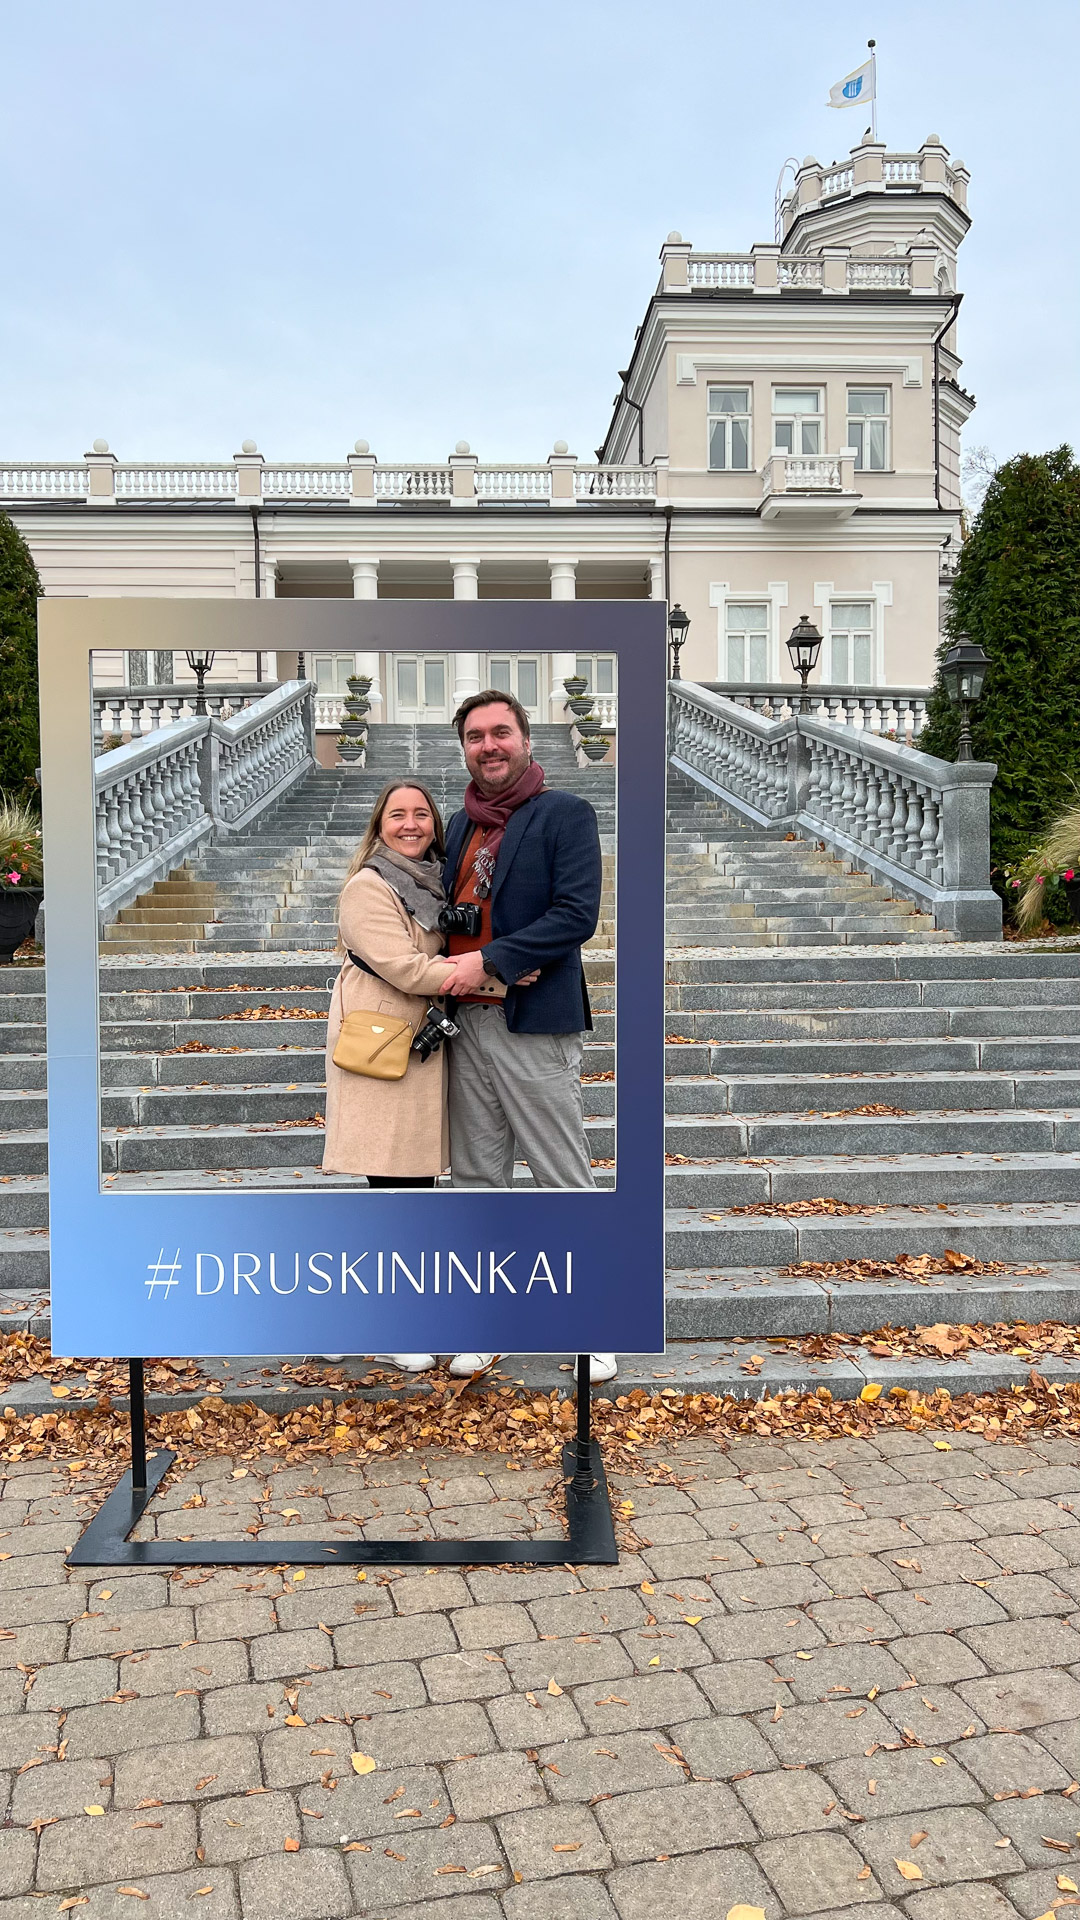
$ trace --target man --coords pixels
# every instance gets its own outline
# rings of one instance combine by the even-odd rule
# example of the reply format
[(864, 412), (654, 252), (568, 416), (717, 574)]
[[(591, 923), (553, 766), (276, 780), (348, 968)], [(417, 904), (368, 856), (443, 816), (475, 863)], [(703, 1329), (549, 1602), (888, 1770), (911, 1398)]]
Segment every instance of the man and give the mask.
[[(454, 717), (471, 780), (463, 807), (449, 822), (444, 882), (450, 902), (480, 907), (480, 932), (449, 934), (449, 955), (456, 965), (445, 991), (455, 999), (459, 1035), (450, 1046), (449, 1087), (452, 1185), (461, 1188), (511, 1187), (516, 1152), (527, 1161), (537, 1187), (575, 1189), (595, 1187), (585, 1129), (580, 1078), (584, 1032), (592, 1023), (581, 952), (598, 922), (603, 868), (596, 817), (591, 805), (575, 794), (545, 788), (543, 770), (533, 761), (528, 715), (512, 695), (489, 689), (465, 699)], [(592, 1355), (593, 1381), (610, 1379), (617, 1369), (614, 1354)], [(456, 1355), (451, 1371), (468, 1374), (493, 1356)], [(515, 984), (539, 970), (531, 984)]]

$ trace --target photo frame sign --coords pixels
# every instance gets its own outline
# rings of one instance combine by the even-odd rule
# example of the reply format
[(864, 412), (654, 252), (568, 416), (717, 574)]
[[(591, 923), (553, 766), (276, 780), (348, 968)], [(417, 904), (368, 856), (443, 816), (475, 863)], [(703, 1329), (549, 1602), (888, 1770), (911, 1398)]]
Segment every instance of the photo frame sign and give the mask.
[[(55, 599), (39, 603), (42, 774), (47, 894), (46, 956), (53, 1345), (58, 1352), (101, 1356), (492, 1350), (507, 1352), (663, 1350), (664, 1015), (664, 888), (666, 607), (658, 602), (585, 602)], [(104, 652), (181, 655), (189, 649), (272, 654), (360, 653), (494, 656), (502, 651), (574, 658), (601, 653), (618, 661), (615, 871), (616, 952), (614, 1121), (617, 1146), (614, 1185), (594, 1191), (521, 1190), (260, 1190), (248, 1187), (119, 1189), (102, 1173), (98, 838), (92, 729), (91, 655)], [(151, 955), (144, 961), (148, 986), (163, 970)]]

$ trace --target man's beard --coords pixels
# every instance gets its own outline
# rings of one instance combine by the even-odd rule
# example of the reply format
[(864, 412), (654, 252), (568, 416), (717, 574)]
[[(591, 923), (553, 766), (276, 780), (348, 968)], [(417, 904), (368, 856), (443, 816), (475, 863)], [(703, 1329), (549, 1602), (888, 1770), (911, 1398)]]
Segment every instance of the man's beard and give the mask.
[(517, 764), (512, 760), (495, 762), (487, 767), (479, 766), (473, 773), (472, 777), (481, 792), (492, 794), (500, 792), (520, 778), (530, 763), (530, 759), (527, 755)]

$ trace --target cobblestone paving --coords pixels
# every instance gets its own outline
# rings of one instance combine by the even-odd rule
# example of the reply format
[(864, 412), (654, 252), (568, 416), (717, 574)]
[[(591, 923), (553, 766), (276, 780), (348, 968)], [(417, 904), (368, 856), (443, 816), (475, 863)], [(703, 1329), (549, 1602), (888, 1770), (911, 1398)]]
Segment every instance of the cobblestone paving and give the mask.
[[(634, 1476), (613, 1488), (633, 1540), (617, 1568), (405, 1571), (354, 1568), (67, 1572), (62, 1562), (101, 1488), (43, 1462), (8, 1467), (0, 1496), (0, 1920), (71, 1911), (86, 1919), (337, 1920), (337, 1916), (505, 1920), (720, 1920), (744, 1904), (771, 1919), (854, 1920), (867, 1907), (881, 1920), (1030, 1920), (1080, 1904), (1080, 1444), (1050, 1437), (1017, 1447), (887, 1430), (874, 1440), (671, 1444), (662, 1485)], [(448, 1534), (551, 1526), (550, 1483), (540, 1474), (458, 1455), (297, 1467), (212, 1460), (171, 1485), (154, 1505), (161, 1534), (309, 1536), (355, 1525)]]

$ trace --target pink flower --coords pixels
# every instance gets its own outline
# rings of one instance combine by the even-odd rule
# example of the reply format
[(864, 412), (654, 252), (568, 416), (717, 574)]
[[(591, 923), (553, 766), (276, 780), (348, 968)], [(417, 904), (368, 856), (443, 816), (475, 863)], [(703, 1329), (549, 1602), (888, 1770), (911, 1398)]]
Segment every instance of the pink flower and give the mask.
[(13, 885), (17, 885), (23, 876), (18, 871), (11, 871), (5, 876), (7, 881)]
[(1044, 884), (1044, 876), (1040, 875), (1036, 876), (1037, 884)]
[(1075, 876), (1074, 869), (1069, 869), (1064, 872), (1064, 880), (1068, 882), (1072, 882)]
[(1014, 879), (1011, 884), (1014, 889), (1019, 889), (1021, 884), (1018, 879)]

